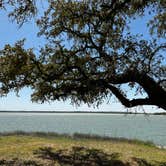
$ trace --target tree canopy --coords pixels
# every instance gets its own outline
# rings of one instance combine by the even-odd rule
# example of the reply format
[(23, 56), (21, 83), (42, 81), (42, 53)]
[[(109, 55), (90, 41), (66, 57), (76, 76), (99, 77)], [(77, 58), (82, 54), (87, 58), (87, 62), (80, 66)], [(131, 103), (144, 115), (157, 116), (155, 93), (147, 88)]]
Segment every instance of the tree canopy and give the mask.
[[(82, 102), (89, 104), (101, 104), (106, 98), (110, 100), (113, 94), (124, 106), (129, 108), (140, 105), (154, 105), (166, 110), (166, 58), (165, 54), (166, 46), (165, 40), (166, 30), (166, 0), (150, 0), (146, 1), (140, 0), (55, 0), (48, 0), (48, 7), (43, 16), (36, 21), (36, 25), (40, 28), (38, 35), (46, 38), (47, 42), (43, 48), (37, 53), (32, 48), (24, 49), (24, 40), (19, 40), (14, 46), (6, 45), (0, 51), (0, 95), (5, 95), (12, 91), (18, 92), (22, 87), (30, 87), (33, 89), (32, 100), (38, 102), (70, 99), (74, 103), (79, 104)], [(0, 9), (4, 10), (7, 5), (13, 6), (13, 10), (9, 15), (12, 19), (16, 21), (20, 27), (27, 21), (36, 15), (38, 10), (34, 0), (18, 0), (14, 1), (6, 0), (2, 0)], [(149, 31), (150, 36), (147, 40), (141, 33), (135, 34), (131, 33), (130, 25), (132, 21), (144, 16), (150, 15), (150, 19), (146, 26)], [(133, 92), (135, 92), (136, 98), (129, 99), (125, 92), (124, 84), (129, 86)], [(137, 93), (141, 93), (143, 97), (138, 98)]]

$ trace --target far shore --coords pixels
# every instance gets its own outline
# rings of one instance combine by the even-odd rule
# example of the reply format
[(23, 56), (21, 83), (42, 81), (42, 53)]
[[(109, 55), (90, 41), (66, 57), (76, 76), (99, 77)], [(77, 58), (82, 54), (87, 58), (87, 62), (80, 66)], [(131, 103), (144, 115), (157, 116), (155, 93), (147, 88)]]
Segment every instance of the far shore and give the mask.
[(126, 112), (128, 111), (124, 112), (124, 111), (122, 112), (118, 111), (120, 112), (113, 111), (115, 112), (111, 111), (113, 112), (109, 111), (108, 112), (98, 111), (19, 111), (5, 110), (1, 110), (0, 113), (51, 113), (55, 114), (53, 113), (58, 114), (65, 113), (69, 114), (67, 113), (76, 114), (81, 114), (79, 113), (84, 114), (133, 114), (148, 115), (166, 115), (166, 112), (157, 112), (153, 113), (139, 112)]

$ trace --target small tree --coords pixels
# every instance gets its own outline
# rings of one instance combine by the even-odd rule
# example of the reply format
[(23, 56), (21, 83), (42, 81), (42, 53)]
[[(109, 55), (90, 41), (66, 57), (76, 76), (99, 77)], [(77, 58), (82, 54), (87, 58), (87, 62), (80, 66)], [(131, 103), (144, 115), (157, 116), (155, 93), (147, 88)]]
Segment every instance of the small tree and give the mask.
[[(147, 1), (137, 0), (81, 0), (50, 0), (48, 9), (44, 14), (36, 23), (40, 28), (39, 35), (44, 35), (47, 39), (47, 44), (40, 51), (39, 55), (34, 54), (33, 49), (24, 49), (24, 41), (19, 41), (13, 46), (7, 45), (0, 52), (0, 65), (1, 69), (0, 73), (1, 91), (1, 95), (5, 95), (12, 90), (18, 91), (22, 88), (27, 86), (31, 87), (34, 91), (32, 95), (32, 100), (41, 102), (59, 100), (65, 100), (69, 98), (74, 103), (78, 103), (83, 102), (89, 104), (95, 103), (100, 104), (106, 98), (110, 98), (111, 94), (115, 95), (122, 104), (127, 107), (132, 107), (140, 105), (155, 105), (166, 110), (166, 80), (165, 51), (166, 47), (165, 40), (165, 22), (166, 18), (165, 7), (165, 0), (151, 0)], [(33, 1), (21, 1), (13, 2), (17, 5), (14, 11), (9, 15), (21, 25), (36, 13), (37, 10)], [(151, 19), (146, 26), (149, 28), (151, 36), (149, 39), (145, 39), (139, 34), (135, 35), (130, 32), (130, 24), (133, 20), (147, 15), (151, 15)], [(145, 93), (147, 97), (132, 99), (128, 99), (124, 91), (124, 84), (128, 84), (131, 89), (137, 93)]]

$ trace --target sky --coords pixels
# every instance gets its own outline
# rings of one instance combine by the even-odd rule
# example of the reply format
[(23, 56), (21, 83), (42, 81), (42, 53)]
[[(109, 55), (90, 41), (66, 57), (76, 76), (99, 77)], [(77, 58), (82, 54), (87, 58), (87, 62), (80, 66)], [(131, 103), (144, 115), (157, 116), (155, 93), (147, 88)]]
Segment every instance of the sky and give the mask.
[[(128, 110), (117, 101), (118, 100), (114, 101), (114, 100), (110, 103), (105, 102), (97, 108), (92, 107), (94, 106), (88, 107), (88, 106), (84, 104), (80, 106), (75, 106), (71, 105), (69, 101), (61, 102), (57, 101), (49, 103), (40, 104), (34, 103), (32, 103), (30, 97), (31, 93), (31, 89), (25, 88), (19, 92), (19, 97), (17, 97), (15, 93), (11, 92), (5, 97), (0, 98), (0, 110), (27, 111), (126, 111)], [(14, 22), (12, 23), (7, 16), (7, 13), (4, 11), (0, 11), (0, 48), (1, 49), (3, 48), (5, 44), (13, 44), (17, 41), (21, 39), (26, 38), (25, 46), (28, 48), (32, 48), (32, 47), (36, 49), (36, 52), (44, 43), (44, 39), (40, 38), (37, 37), (38, 28), (35, 25), (33, 21), (29, 22), (25, 24), (20, 28)], [(144, 32), (147, 31), (145, 27), (146, 27), (145, 22), (146, 22), (148, 18), (144, 18), (137, 21), (133, 24), (132, 23), (132, 28), (133, 32), (135, 32), (141, 29), (143, 33)], [(143, 111), (143, 109), (135, 108), (129, 110), (132, 111), (140, 111), (153, 112), (164, 111), (156, 108), (157, 107), (145, 106)], [(148, 38), (148, 32), (143, 34), (147, 34), (146, 38)]]

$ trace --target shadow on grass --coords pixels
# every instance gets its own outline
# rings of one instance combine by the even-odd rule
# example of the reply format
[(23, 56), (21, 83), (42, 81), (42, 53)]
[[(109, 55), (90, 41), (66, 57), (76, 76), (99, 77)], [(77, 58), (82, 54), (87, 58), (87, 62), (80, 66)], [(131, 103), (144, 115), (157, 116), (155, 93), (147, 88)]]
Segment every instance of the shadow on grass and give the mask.
[(48, 147), (44, 147), (46, 148), (41, 148), (35, 152), (35, 156), (36, 155), (40, 158), (49, 160), (53, 161), (58, 162), (59, 165), (64, 166), (129, 166), (129, 164), (124, 164), (122, 161), (118, 160), (119, 156), (119, 153), (112, 153), (111, 155), (107, 154), (100, 150), (96, 149), (90, 149), (83, 147), (72, 147), (72, 149), (68, 150), (59, 150), (55, 152), (54, 152), (52, 148)]
[(119, 153), (115, 153), (109, 154), (106, 153), (101, 150), (95, 149), (91, 149), (83, 147), (72, 147), (72, 149), (66, 149), (54, 151), (53, 150), (51, 147), (43, 147), (45, 148), (40, 148), (36, 151), (34, 153), (37, 157), (42, 159), (52, 161), (53, 163), (57, 163), (61, 166), (133, 166), (133, 164), (139, 166), (166, 166), (166, 162), (162, 163), (158, 163), (152, 164), (147, 162), (146, 160), (138, 158), (132, 158), (132, 162), (130, 163), (125, 163), (119, 159), (120, 155)]
[(19, 158), (15, 158), (11, 160), (0, 160), (0, 166), (44, 166), (41, 164), (39, 164), (35, 161), (27, 160), (29, 161), (24, 161), (17, 159)]
[(166, 162), (158, 163), (152, 164), (148, 163), (145, 159), (135, 158), (133, 158), (133, 162), (134, 160), (138, 165), (139, 166), (166, 166)]
[(35, 151), (34, 154), (37, 158), (34, 160), (28, 160), (26, 161), (18, 159), (19, 158), (8, 160), (0, 160), (0, 166), (47, 166), (56, 166), (57, 164), (61, 166), (134, 166), (166, 166), (166, 162), (162, 163), (158, 163), (152, 164), (143, 159), (137, 158), (131, 158), (130, 164), (129, 162), (123, 163), (125, 162), (121, 161), (120, 158), (121, 154), (117, 153), (108, 154), (104, 152), (101, 150), (95, 149), (91, 149), (84, 147), (73, 147), (70, 149), (66, 149), (58, 150), (54, 151), (51, 147), (42, 147)]

